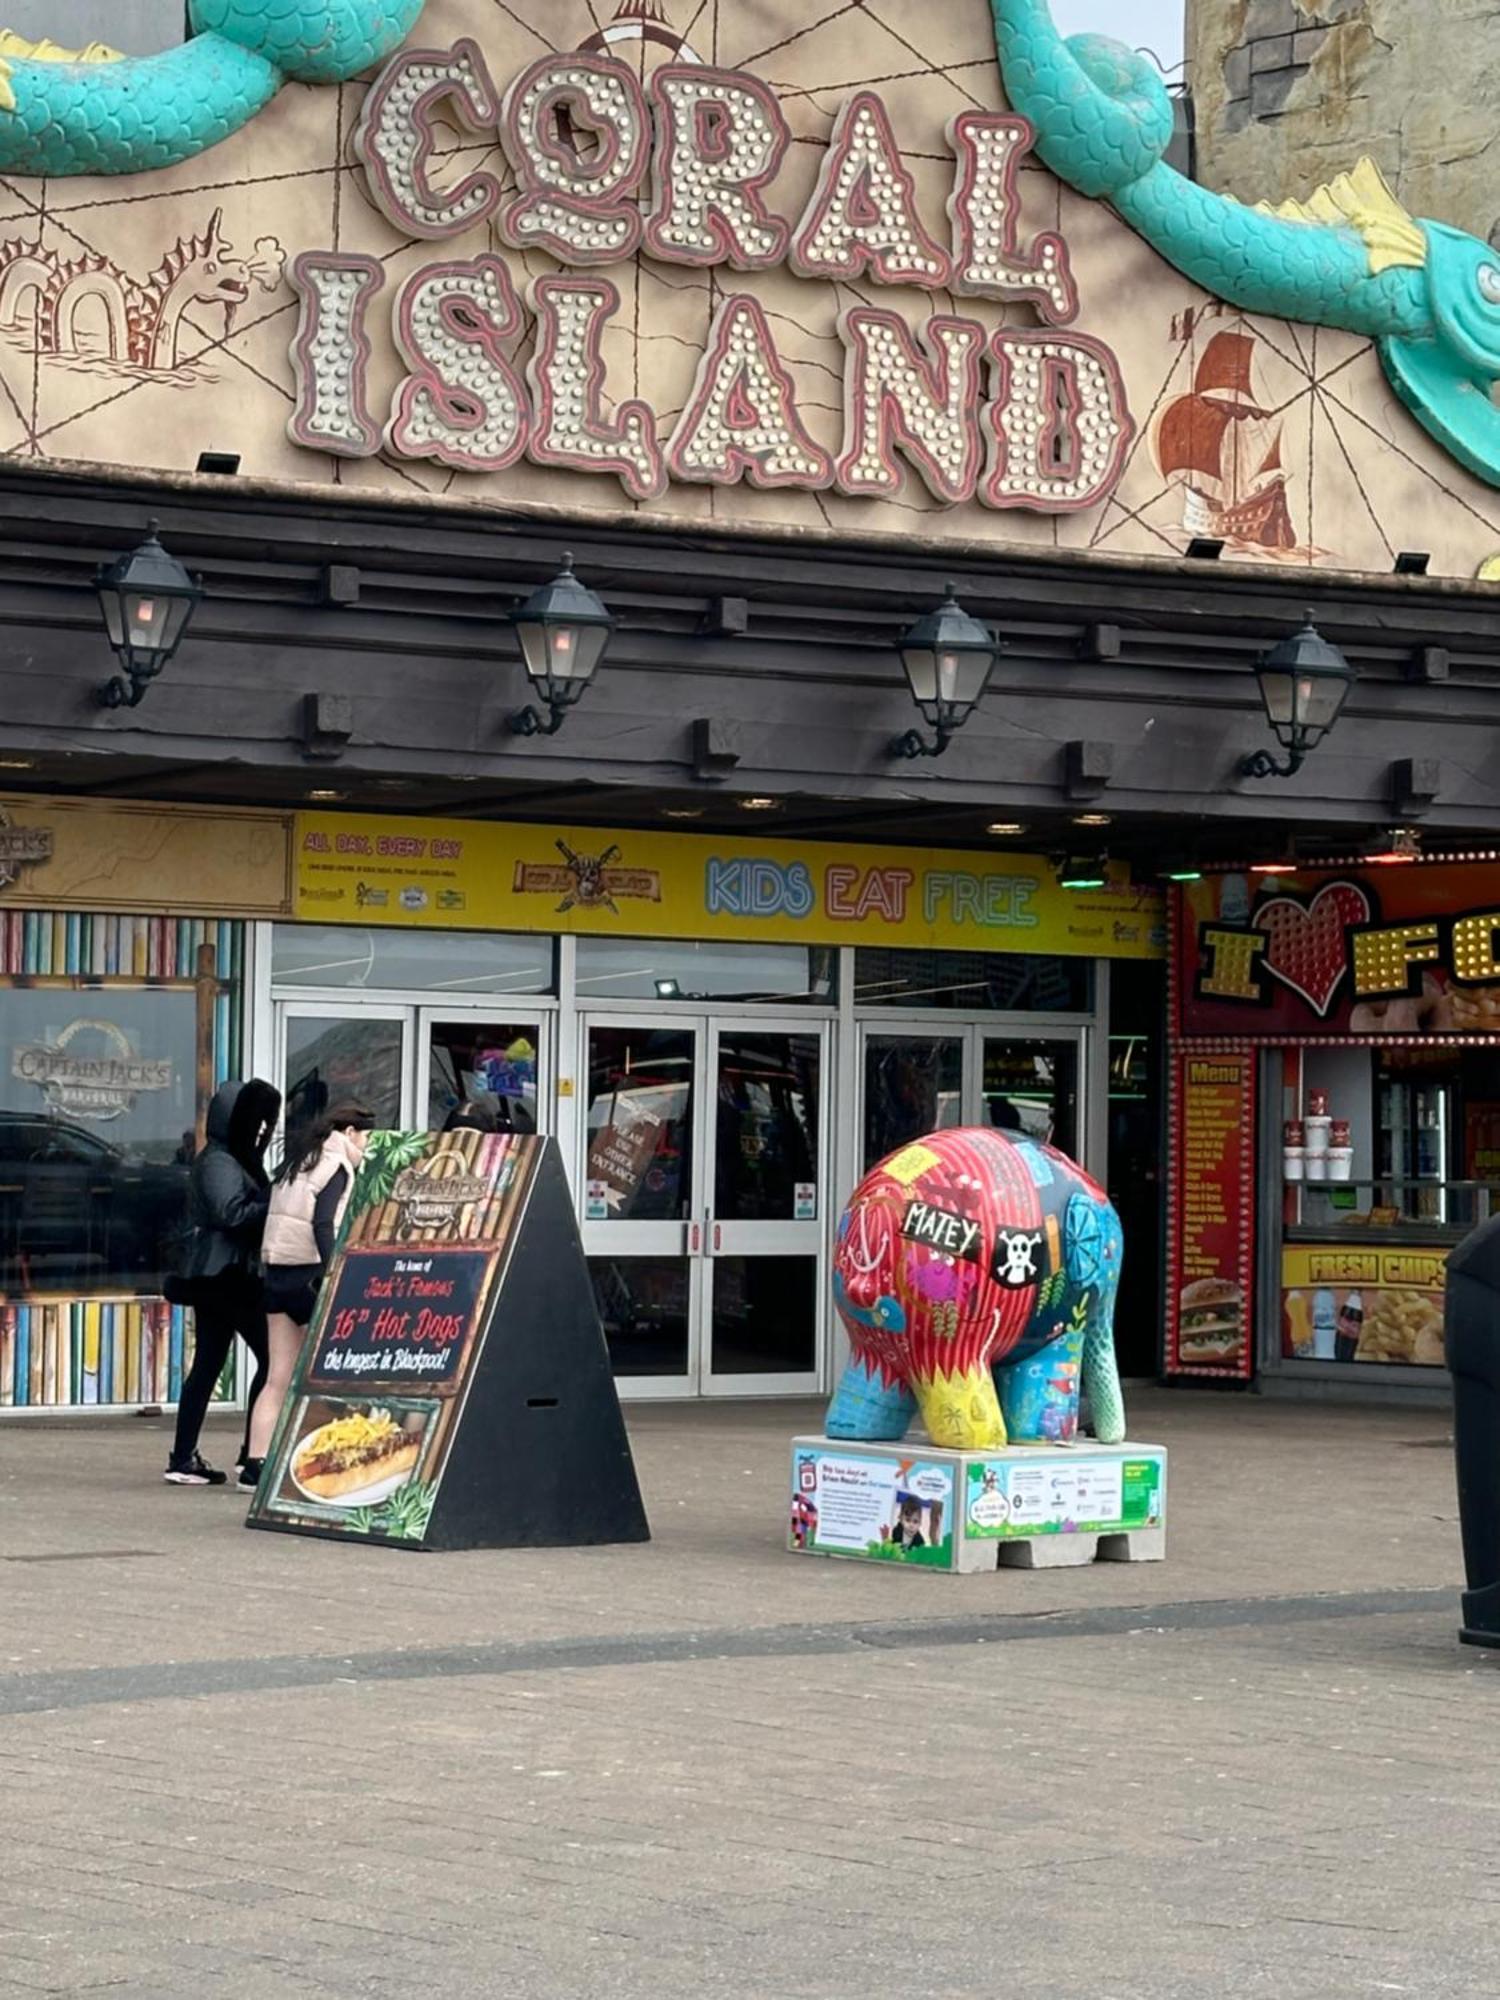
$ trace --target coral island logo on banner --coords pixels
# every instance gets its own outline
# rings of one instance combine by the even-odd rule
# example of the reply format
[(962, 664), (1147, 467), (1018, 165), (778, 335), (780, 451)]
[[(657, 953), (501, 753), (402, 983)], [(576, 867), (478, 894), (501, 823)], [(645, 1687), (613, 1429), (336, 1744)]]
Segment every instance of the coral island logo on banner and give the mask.
[(54, 839), (51, 829), (14, 823), (4, 808), (0, 806), (0, 891), (15, 885), (19, 880), (23, 869), (44, 864), (53, 857)]
[[(112, 1022), (81, 1018), (71, 1023), (52, 1044), (21, 1045), (12, 1054), (12, 1075), (20, 1081), (36, 1085), (50, 1109), (100, 1122), (111, 1122), (132, 1112), (140, 1095), (171, 1089), (174, 1073), (172, 1061), (137, 1057), (126, 1034)], [(81, 1049), (72, 1046), (81, 1039)]]

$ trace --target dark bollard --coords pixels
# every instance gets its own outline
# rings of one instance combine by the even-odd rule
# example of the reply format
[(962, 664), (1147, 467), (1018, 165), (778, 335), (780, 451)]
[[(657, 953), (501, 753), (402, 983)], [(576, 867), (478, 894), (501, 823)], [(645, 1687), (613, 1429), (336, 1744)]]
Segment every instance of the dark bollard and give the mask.
[(1446, 1359), (1454, 1382), (1454, 1438), (1460, 1520), (1468, 1589), (1463, 1596), (1462, 1642), (1500, 1650), (1500, 1219), (1499, 1215), (1477, 1228), (1454, 1252), (1447, 1263), (1445, 1322)]

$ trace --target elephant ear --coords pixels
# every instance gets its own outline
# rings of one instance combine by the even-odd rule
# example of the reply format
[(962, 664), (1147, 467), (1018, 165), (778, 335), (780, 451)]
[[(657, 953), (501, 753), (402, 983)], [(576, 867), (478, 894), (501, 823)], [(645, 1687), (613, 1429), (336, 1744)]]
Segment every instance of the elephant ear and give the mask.
[(1084, 1287), (1097, 1285), (1102, 1281), (1111, 1257), (1118, 1230), (1114, 1224), (1113, 1211), (1090, 1196), (1080, 1192), (1070, 1198), (1064, 1217), (1064, 1261), (1066, 1271), (1075, 1284)]

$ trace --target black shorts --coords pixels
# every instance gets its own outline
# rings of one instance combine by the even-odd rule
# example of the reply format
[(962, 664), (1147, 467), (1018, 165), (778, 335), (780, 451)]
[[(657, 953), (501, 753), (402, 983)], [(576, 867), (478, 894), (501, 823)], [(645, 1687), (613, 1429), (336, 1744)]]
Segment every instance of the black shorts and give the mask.
[(295, 1266), (269, 1265), (265, 1267), (265, 1309), (268, 1314), (275, 1313), (285, 1315), (304, 1328), (310, 1323), (315, 1308), (317, 1293), (322, 1277), (322, 1267), (316, 1264)]

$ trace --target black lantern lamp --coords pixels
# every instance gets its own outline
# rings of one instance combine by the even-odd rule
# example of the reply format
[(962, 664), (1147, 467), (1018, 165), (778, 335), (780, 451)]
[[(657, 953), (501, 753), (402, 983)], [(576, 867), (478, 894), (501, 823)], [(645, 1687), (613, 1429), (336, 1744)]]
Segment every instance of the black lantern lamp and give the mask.
[(900, 656), (914, 701), (936, 736), (930, 743), (915, 729), (892, 741), (891, 755), (906, 758), (941, 755), (981, 700), (1001, 649), (999, 641), (985, 626), (965, 612), (958, 602), (954, 584), (948, 583), (944, 603), (918, 620), (900, 640)]
[(152, 682), (172, 659), (184, 636), (194, 610), (204, 595), (201, 580), (193, 577), (163, 547), (157, 537), (157, 521), (148, 523), (148, 539), (132, 552), (98, 571), (95, 582), (109, 640), (122, 672), (98, 690), (98, 701), (104, 707), (138, 706)]
[(1240, 773), (1250, 778), (1292, 777), (1338, 720), (1357, 673), (1340, 650), (1324, 639), (1314, 626), (1312, 611), (1307, 611), (1302, 627), (1256, 661), (1255, 671), (1267, 717), (1278, 740), (1289, 753), (1286, 763), (1279, 763), (1265, 750), (1243, 759)]
[(510, 730), (518, 735), (555, 734), (594, 676), (615, 623), (602, 601), (573, 575), (571, 552), (564, 555), (562, 572), (531, 595), (513, 616), (528, 676), (548, 711), (546, 722), (532, 706), (510, 717)]

